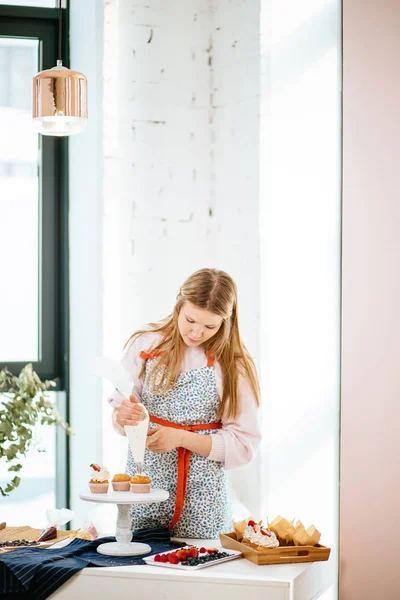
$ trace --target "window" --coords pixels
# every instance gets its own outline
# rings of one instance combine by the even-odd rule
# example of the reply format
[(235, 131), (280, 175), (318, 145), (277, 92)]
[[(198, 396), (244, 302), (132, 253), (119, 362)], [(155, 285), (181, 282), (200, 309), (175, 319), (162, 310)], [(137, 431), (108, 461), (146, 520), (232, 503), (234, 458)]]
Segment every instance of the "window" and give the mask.
[[(0, 5), (0, 125), (2, 133), (0, 143), (0, 254), (2, 261), (2, 274), (0, 286), (0, 312), (2, 323), (0, 338), (0, 369), (6, 366), (16, 375), (30, 361), (41, 378), (57, 379), (57, 392), (53, 392), (62, 416), (67, 419), (68, 345), (67, 218), (67, 139), (38, 136), (31, 121), (32, 78), (38, 71), (54, 67), (57, 59), (58, 10), (48, 8), (32, 8), (32, 6), (55, 6), (56, 2), (29, 2), (30, 7)], [(45, 509), (52, 506), (67, 506), (67, 440), (53, 428), (36, 428), (37, 449), (24, 461), (21, 486), (2, 501), (5, 518), (11, 524), (22, 524), (18, 515), (23, 508), (24, 522), (41, 527), (45, 520)], [(68, 63), (67, 56), (67, 19), (63, 18), (64, 62)], [(10, 479), (6, 464), (0, 464), (0, 481), (4, 483)], [(44, 454), (38, 453), (41, 447), (47, 450)]]
[(0, 212), (1, 218), (0, 255), (7, 258), (7, 285), (0, 297), (0, 314), (8, 317), (3, 320), (2, 333), (0, 340), (0, 361), (4, 362), (39, 361), (39, 253), (40, 247), (39, 224), (40, 208), (39, 195), (40, 155), (37, 136), (31, 125), (29, 84), (38, 66), (39, 41), (35, 40), (7, 37), (0, 37), (0, 127), (7, 141), (0, 146)]
[[(20, 6), (33, 7), (54, 8), (58, 6), (58, 0), (7, 0), (7, 5)], [(66, 0), (63, 0), (62, 5), (65, 9)]]
[(65, 190), (66, 140), (39, 136), (34, 132), (31, 121), (31, 100), (32, 78), (39, 70), (54, 67), (57, 50), (57, 10), (25, 9), (0, 6), (0, 121), (2, 136), (0, 147), (0, 250), (6, 272), (2, 279), (0, 299), (0, 313), (3, 317), (2, 333), (0, 337), (0, 366), (7, 366), (16, 373), (28, 362), (32, 362), (35, 369), (42, 378), (59, 378), (61, 389), (64, 385), (66, 366), (66, 274), (65, 263), (67, 243), (65, 234), (66, 198)]

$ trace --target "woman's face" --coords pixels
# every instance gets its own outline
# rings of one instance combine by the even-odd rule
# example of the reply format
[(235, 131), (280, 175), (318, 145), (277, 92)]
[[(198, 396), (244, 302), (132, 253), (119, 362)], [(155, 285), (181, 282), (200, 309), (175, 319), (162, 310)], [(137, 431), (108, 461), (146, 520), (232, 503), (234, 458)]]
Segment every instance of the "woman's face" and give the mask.
[(223, 321), (222, 317), (205, 309), (199, 308), (189, 302), (185, 302), (181, 309), (178, 319), (178, 325), (179, 331), (185, 344), (190, 347), (194, 347), (199, 346), (214, 336), (220, 328)]

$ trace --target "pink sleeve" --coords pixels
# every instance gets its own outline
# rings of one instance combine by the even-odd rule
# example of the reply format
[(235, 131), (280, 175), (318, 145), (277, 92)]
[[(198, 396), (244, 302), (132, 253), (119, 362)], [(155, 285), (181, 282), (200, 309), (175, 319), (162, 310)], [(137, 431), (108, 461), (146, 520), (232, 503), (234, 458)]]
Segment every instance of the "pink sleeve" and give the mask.
[[(127, 347), (121, 360), (121, 363), (125, 370), (131, 375), (133, 382), (132, 393), (140, 402), (143, 385), (143, 380), (139, 378), (140, 373), (143, 365), (143, 360), (140, 356), (141, 351), (149, 351), (158, 345), (161, 340), (162, 336), (157, 333), (150, 332), (143, 334), (137, 338)], [(118, 407), (124, 397), (118, 389), (115, 389), (111, 395), (107, 399), (108, 403), (114, 408)]]
[(225, 470), (232, 470), (250, 463), (256, 454), (261, 438), (260, 415), (250, 383), (247, 377), (239, 375), (238, 389), (239, 395), (239, 415), (234, 419), (222, 418), (222, 429), (217, 433), (212, 435), (212, 447), (208, 459), (214, 461), (223, 462)]

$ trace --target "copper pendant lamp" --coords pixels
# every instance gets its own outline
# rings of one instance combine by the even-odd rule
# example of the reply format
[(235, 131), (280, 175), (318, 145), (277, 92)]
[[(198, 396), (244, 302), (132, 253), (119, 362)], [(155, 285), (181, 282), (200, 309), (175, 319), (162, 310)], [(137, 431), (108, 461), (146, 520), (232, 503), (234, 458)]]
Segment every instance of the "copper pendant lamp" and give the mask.
[(88, 115), (87, 86), (87, 78), (82, 74), (62, 66), (61, 50), (62, 28), (62, 0), (59, 0), (59, 22), (58, 45), (58, 54), (57, 67), (39, 72), (33, 79), (33, 96), (32, 115), (34, 125), (38, 132), (44, 135), (61, 137), (78, 134), (86, 127)]

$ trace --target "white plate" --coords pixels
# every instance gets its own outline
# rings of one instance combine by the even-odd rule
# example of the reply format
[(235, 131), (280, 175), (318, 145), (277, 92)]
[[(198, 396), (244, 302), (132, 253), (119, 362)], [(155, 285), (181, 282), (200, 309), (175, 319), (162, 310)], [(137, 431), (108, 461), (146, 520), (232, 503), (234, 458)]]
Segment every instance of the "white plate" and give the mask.
[[(155, 554), (148, 557), (144, 557), (143, 560), (149, 565), (155, 566), (166, 567), (172, 569), (177, 569), (191, 571), (200, 569), (223, 563), (229, 561), (233, 560), (242, 556), (242, 552), (234, 550), (229, 550), (225, 548), (215, 547), (220, 552), (226, 552), (229, 556), (211, 561), (201, 564), (193, 566), (185, 566), (180, 563), (176, 564), (166, 563), (154, 561)], [(164, 554), (169, 554), (174, 551), (170, 550), (170, 551), (159, 553), (161, 557)], [(184, 547), (175, 549), (178, 550), (185, 548), (189, 548), (189, 546)], [(204, 556), (204, 553), (199, 556)]]

